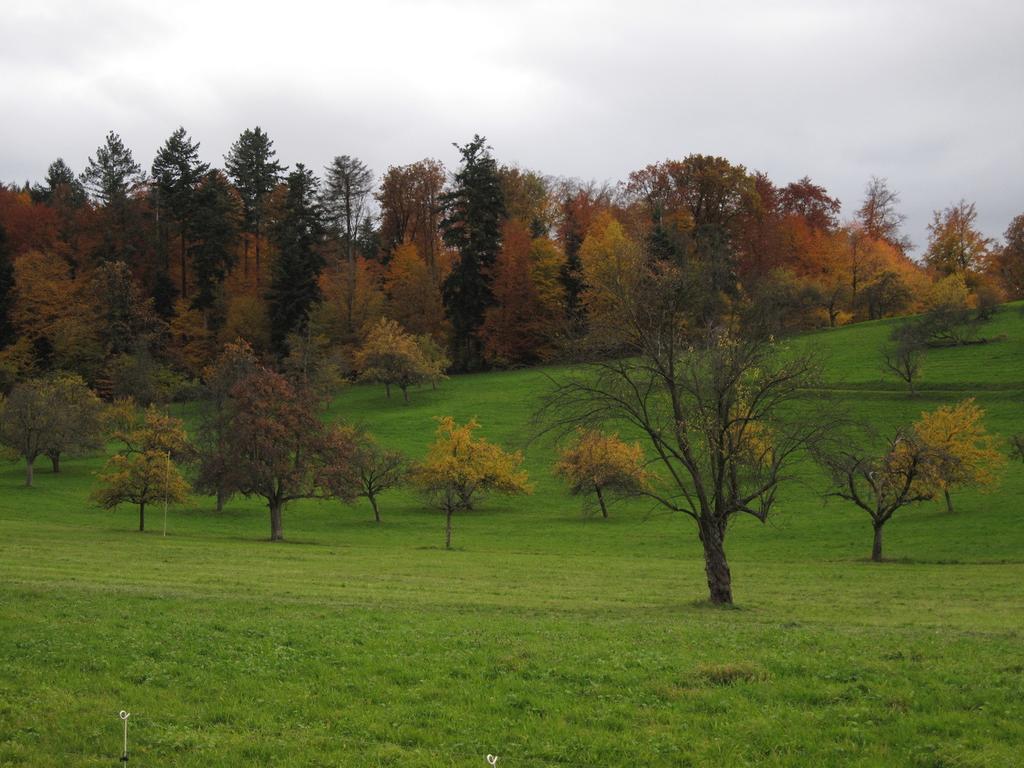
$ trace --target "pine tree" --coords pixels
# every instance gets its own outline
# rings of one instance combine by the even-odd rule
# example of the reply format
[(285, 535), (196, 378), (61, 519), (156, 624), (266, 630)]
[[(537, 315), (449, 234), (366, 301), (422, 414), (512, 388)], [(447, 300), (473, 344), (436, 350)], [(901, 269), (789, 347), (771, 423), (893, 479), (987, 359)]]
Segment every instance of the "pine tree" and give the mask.
[[(187, 299), (187, 236), (190, 222), (197, 211), (197, 186), (200, 180), (209, 170), (209, 164), (199, 161), (199, 143), (191, 141), (184, 127), (179, 127), (171, 135), (157, 153), (152, 166), (152, 172), (157, 198), (158, 213), (165, 212), (174, 223), (178, 233), (180, 266), (180, 296)], [(169, 259), (165, 254), (165, 268), (169, 268)]]
[(117, 133), (112, 131), (107, 134), (104, 144), (97, 148), (96, 157), (89, 157), (86, 169), (81, 176), (82, 183), (88, 193), (103, 206), (113, 206), (126, 201), (128, 197), (145, 179), (141, 166), (134, 159), (131, 150), (126, 147)]
[(443, 214), (441, 228), (445, 244), (458, 250), (459, 258), (444, 285), (445, 305), (453, 327), (455, 366), (462, 370), (474, 370), (483, 365), (482, 343), (478, 334), (487, 308), (494, 303), (491, 271), (501, 246), (501, 227), (506, 214), (498, 168), (484, 137), (477, 135), (465, 146), (456, 145), (462, 156), (462, 166), (455, 175), (453, 188), (442, 196)]
[[(207, 313), (217, 302), (222, 284), (235, 262), (234, 244), (237, 236), (240, 213), (236, 195), (225, 176), (219, 171), (209, 171), (196, 190), (196, 209), (189, 228), (190, 254), (196, 286), (196, 293), (192, 301), (192, 307)], [(207, 316), (208, 326), (211, 319)]]
[(117, 133), (112, 131), (107, 134), (104, 144), (97, 148), (95, 159), (89, 156), (87, 166), (80, 178), (84, 189), (102, 208), (100, 219), (102, 235), (98, 255), (100, 260), (134, 262), (139, 243), (137, 213), (132, 211), (131, 196), (145, 181), (145, 174)]
[(43, 186), (37, 185), (33, 190), (33, 198), (52, 206), (59, 199), (63, 199), (77, 207), (85, 201), (85, 191), (81, 183), (75, 174), (62, 158), (58, 158), (49, 165)]
[(281, 356), (287, 352), (286, 341), (289, 333), (304, 331), (311, 307), (321, 299), (318, 279), (326, 263), (321, 250), (324, 232), (322, 209), (319, 199), (320, 186), (317, 177), (300, 162), (287, 178), (287, 190), (280, 215), (273, 228), (273, 240), (277, 248), (271, 283), (267, 296), (271, 327), (271, 337), (274, 348)]
[[(243, 231), (254, 239), (256, 280), (259, 284), (261, 264), (260, 238), (263, 233), (270, 195), (277, 185), (285, 169), (275, 158), (276, 154), (272, 140), (258, 126), (254, 129), (246, 129), (232, 145), (225, 159), (225, 169), (238, 190), (242, 200), (243, 218)], [(243, 271), (248, 276), (248, 257), (249, 239), (245, 238), (243, 246)]]

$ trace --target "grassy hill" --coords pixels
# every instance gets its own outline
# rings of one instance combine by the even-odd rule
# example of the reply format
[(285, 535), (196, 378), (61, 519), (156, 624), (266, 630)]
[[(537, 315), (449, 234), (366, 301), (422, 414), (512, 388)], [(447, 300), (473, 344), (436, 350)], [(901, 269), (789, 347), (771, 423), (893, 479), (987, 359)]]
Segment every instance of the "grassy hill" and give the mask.
[[(778, 516), (767, 525), (741, 519), (727, 539), (738, 609), (707, 608), (702, 559), (691, 521), (636, 502), (616, 505), (608, 522), (585, 514), (550, 475), (552, 446), (530, 441), (529, 418), (554, 369), (455, 377), (437, 390), (415, 390), (409, 406), (373, 387), (355, 386), (338, 394), (329, 415), (363, 423), (387, 445), (420, 456), (431, 439), (435, 415), (478, 416), (485, 437), (523, 450), (537, 492), (526, 499), (493, 499), (456, 522), (454, 552), (443, 551), (443, 519), (408, 492), (383, 497), (383, 525), (374, 525), (368, 504), (296, 503), (285, 511), (286, 544), (270, 545), (266, 510), (255, 500), (234, 499), (219, 516), (205, 497), (170, 511), (166, 539), (158, 509), (147, 515), (152, 531), (140, 536), (132, 508), (103, 513), (87, 501), (100, 457), (67, 460), (60, 476), (39, 470), (35, 489), (23, 489), (21, 465), (0, 466), (0, 766), (107, 766), (120, 757), (120, 709), (129, 709), (132, 766), (485, 766), (485, 754), (497, 753), (500, 766), (1004, 766), (1019, 763), (1024, 734), (1024, 463), (1011, 463), (994, 493), (959, 492), (954, 516), (936, 502), (900, 512), (886, 530), (886, 564), (871, 564), (868, 517), (839, 501), (822, 502), (822, 478), (809, 464), (782, 493)], [(983, 329), (995, 343), (928, 352), (918, 398), (880, 373), (879, 350), (893, 321), (860, 324), (800, 338), (828, 360), (827, 395), (836, 407), (884, 426), (910, 422), (924, 410), (974, 394), (996, 434), (1024, 432), (1024, 316), (1010, 305)]]

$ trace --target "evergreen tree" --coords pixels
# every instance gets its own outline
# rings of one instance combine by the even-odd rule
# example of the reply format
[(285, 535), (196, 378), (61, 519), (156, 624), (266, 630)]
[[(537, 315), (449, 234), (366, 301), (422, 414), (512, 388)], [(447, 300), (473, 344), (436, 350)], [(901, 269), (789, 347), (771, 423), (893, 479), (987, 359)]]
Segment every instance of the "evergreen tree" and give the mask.
[(0, 350), (14, 340), (15, 335), (11, 316), (15, 300), (15, 282), (14, 267), (5, 229), (0, 224)]
[(155, 276), (150, 293), (154, 312), (164, 320), (169, 320), (175, 316), (175, 305), (178, 295), (176, 286), (166, 271), (160, 269)]
[(131, 150), (126, 147), (117, 133), (112, 131), (107, 134), (104, 144), (97, 148), (96, 157), (89, 157), (86, 169), (81, 176), (81, 182), (88, 193), (99, 203), (104, 206), (113, 206), (127, 201), (129, 196), (145, 179), (141, 166), (134, 160)]
[(565, 292), (565, 307), (567, 324), (570, 336), (574, 338), (582, 336), (586, 328), (586, 312), (583, 298), (583, 294), (586, 289), (586, 284), (583, 273), (583, 265), (579, 253), (580, 245), (578, 242), (572, 250), (567, 250), (565, 261), (560, 268), (559, 281)]
[(277, 252), (272, 275), (272, 282), (267, 296), (273, 346), (281, 356), (287, 352), (286, 340), (290, 333), (304, 331), (312, 306), (320, 300), (319, 276), (325, 264), (322, 249), (324, 230), (319, 179), (301, 163), (288, 175), (286, 195), (272, 233)]
[(462, 166), (455, 175), (453, 188), (442, 196), (443, 214), (441, 228), (445, 244), (458, 250), (460, 257), (444, 284), (444, 301), (454, 332), (454, 361), (457, 368), (469, 371), (483, 365), (482, 343), (478, 332), (483, 323), (486, 309), (494, 303), (491, 270), (501, 246), (501, 226), (506, 214), (498, 168), (484, 137), (475, 135), (473, 140), (464, 146), (455, 145), (462, 155)]
[[(171, 135), (157, 153), (152, 166), (152, 172), (157, 200), (158, 213), (165, 213), (174, 223), (178, 233), (180, 262), (180, 295), (187, 299), (187, 237), (190, 221), (196, 213), (198, 205), (196, 189), (199, 181), (209, 170), (209, 164), (199, 161), (199, 143), (191, 141), (184, 127), (179, 127)], [(165, 250), (165, 268), (169, 268), (168, 257)], [(166, 248), (166, 235), (162, 236)]]
[(85, 190), (74, 172), (65, 162), (62, 158), (58, 158), (49, 165), (43, 185), (36, 185), (32, 191), (33, 200), (50, 205), (55, 204), (59, 199), (78, 207), (85, 201)]
[(78, 264), (76, 257), (81, 227), (78, 213), (86, 201), (86, 192), (75, 173), (62, 158), (58, 158), (49, 165), (43, 184), (34, 185), (31, 195), (34, 202), (45, 204), (55, 212), (56, 216), (58, 237), (66, 246), (61, 252), (72, 270), (72, 276), (76, 275)]
[(239, 209), (236, 196), (226, 177), (219, 171), (209, 171), (196, 190), (196, 211), (190, 223), (190, 253), (197, 290), (192, 302), (193, 308), (208, 312), (217, 302), (222, 284), (235, 262), (234, 244), (238, 233)]
[(101, 217), (102, 237), (98, 254), (101, 260), (133, 262), (137, 243), (136, 218), (133, 214), (130, 197), (145, 181), (145, 174), (117, 133), (112, 131), (107, 134), (104, 144), (97, 148), (95, 159), (89, 156), (86, 169), (80, 176), (84, 189), (103, 208)]
[[(285, 167), (275, 160), (276, 152), (268, 135), (258, 127), (254, 129), (246, 129), (232, 145), (225, 159), (225, 169), (238, 190), (242, 201), (243, 221), (243, 231), (255, 240), (255, 267), (257, 284), (260, 278), (261, 259), (260, 240), (264, 227), (270, 194), (278, 184)], [(248, 276), (248, 258), (249, 240), (247, 236), (243, 244), (243, 271)]]

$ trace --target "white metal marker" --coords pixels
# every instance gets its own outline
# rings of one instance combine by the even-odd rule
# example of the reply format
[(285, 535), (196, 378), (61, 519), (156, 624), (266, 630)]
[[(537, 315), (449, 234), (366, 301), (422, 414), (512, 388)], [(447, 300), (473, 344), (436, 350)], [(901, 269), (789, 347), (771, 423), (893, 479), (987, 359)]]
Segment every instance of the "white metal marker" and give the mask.
[(131, 714), (123, 710), (119, 712), (119, 718), (123, 721), (124, 731), (123, 753), (120, 762), (124, 763), (128, 763), (127, 735), (128, 725), (128, 719)]

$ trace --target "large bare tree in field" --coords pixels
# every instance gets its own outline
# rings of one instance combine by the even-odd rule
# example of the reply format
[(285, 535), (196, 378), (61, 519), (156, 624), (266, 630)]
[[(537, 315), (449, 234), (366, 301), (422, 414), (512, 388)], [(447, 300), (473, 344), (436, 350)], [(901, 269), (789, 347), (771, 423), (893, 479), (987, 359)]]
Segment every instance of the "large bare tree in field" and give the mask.
[(792, 459), (827, 430), (827, 422), (811, 411), (814, 403), (805, 397), (805, 389), (815, 381), (818, 367), (811, 357), (793, 352), (766, 336), (746, 336), (723, 319), (698, 328), (692, 311), (703, 279), (684, 268), (646, 257), (639, 266), (613, 274), (588, 288), (588, 302), (601, 310), (591, 341), (612, 346), (622, 356), (589, 364), (573, 375), (553, 381), (553, 388), (538, 415), (547, 429), (614, 424), (641, 435), (659, 480), (643, 493), (665, 508), (691, 517), (703, 547), (710, 601), (715, 604), (732, 604), (731, 574), (724, 546), (728, 527), (733, 518), (744, 513), (764, 522), (771, 512)]

